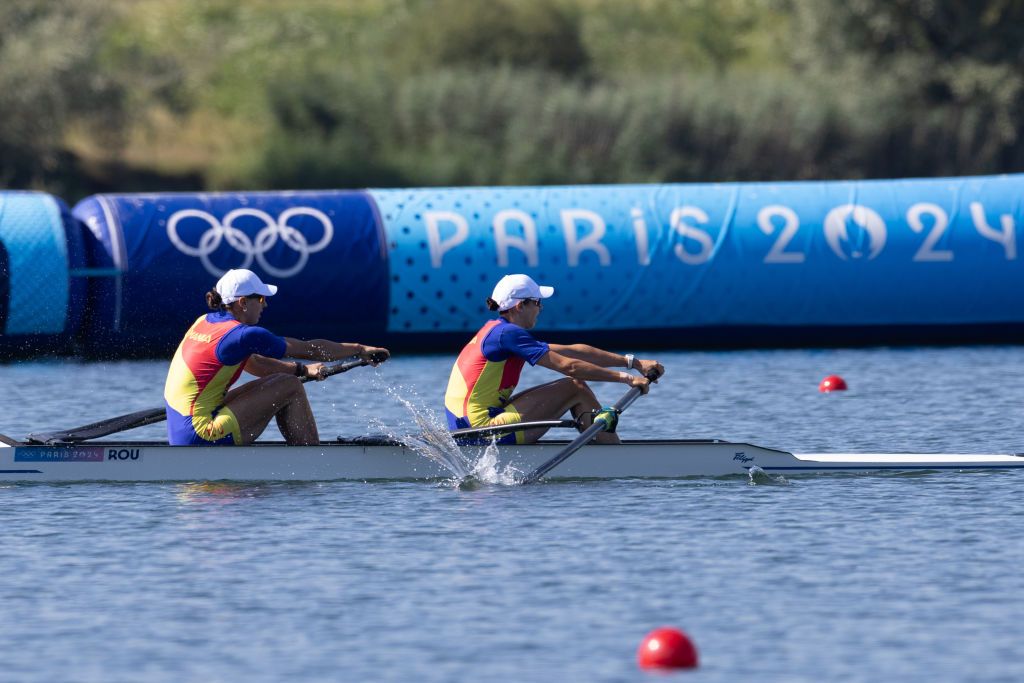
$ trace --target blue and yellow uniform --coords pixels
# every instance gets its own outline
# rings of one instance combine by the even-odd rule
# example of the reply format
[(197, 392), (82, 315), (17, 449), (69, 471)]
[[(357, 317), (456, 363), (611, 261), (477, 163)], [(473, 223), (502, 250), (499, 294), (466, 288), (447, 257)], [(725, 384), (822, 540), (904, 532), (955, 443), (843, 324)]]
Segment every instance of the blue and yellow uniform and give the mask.
[(168, 422), (168, 440), (171, 445), (237, 444), (241, 437), (239, 424), (234, 414), (223, 405), (227, 391), (240, 375), (250, 355), (257, 354), (274, 358), (282, 358), (286, 350), (286, 340), (261, 327), (247, 325), (235, 320), (228, 312), (216, 312), (199, 317), (186, 334), (173, 357), (168, 373), (164, 392)]
[[(454, 429), (521, 422), (521, 415), (508, 403), (517, 384), (524, 364), (535, 365), (549, 350), (548, 344), (535, 339), (527, 330), (500, 317), (486, 323), (462, 350), (457, 359), (451, 373), (445, 397), (445, 405), (449, 428)], [(519, 432), (504, 436), (499, 443), (522, 443), (525, 434)]]

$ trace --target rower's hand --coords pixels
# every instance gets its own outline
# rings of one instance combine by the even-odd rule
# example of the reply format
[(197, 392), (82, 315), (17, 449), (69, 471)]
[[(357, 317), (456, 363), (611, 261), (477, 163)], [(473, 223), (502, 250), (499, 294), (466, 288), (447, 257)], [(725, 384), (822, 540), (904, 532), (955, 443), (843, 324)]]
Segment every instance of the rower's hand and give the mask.
[(326, 363), (312, 363), (306, 364), (305, 370), (307, 375), (311, 380), (318, 381), (322, 381), (327, 378), (327, 373), (328, 367)]
[(665, 370), (661, 363), (655, 360), (651, 360), (637, 359), (635, 364), (639, 366), (640, 373), (645, 377), (652, 378), (655, 383), (664, 374)]
[(357, 355), (362, 359), (370, 361), (370, 364), (375, 367), (384, 362), (390, 358), (390, 353), (386, 348), (366, 346), (364, 351)]
[(630, 379), (629, 383), (631, 387), (640, 389), (642, 394), (646, 395), (650, 388), (651, 382), (648, 378), (635, 375), (630, 375)]

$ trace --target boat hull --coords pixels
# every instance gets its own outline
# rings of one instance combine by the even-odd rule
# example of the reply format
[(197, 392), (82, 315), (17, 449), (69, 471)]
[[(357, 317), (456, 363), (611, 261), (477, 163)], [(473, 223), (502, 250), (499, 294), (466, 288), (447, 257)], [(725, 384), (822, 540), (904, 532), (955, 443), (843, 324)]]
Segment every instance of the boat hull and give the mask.
[[(400, 444), (343, 442), (301, 447), (266, 442), (246, 447), (189, 448), (149, 443), (122, 442), (59, 446), (0, 446), (0, 481), (14, 482), (139, 481), (231, 481), (436, 480), (454, 477), (456, 472)], [(933, 454), (821, 454), (799, 455), (749, 444), (711, 440), (707, 441), (628, 441), (621, 445), (589, 445), (558, 466), (545, 479), (713, 477), (746, 474), (752, 467), (783, 474), (880, 471), (1013, 469), (1024, 468), (1024, 457), (1013, 455)], [(518, 473), (527, 473), (557, 454), (567, 443), (549, 442), (525, 446), (498, 446), (496, 469), (514, 468)], [(482, 452), (482, 447), (462, 447), (472, 461)]]

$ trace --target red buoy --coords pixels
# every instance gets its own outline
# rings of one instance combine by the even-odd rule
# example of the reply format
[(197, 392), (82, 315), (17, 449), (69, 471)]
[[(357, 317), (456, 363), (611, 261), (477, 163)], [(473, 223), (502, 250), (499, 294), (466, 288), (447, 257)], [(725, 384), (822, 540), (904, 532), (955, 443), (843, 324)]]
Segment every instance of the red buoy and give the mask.
[(847, 385), (844, 379), (837, 375), (829, 375), (823, 379), (819, 385), (819, 392), (826, 393), (834, 391), (843, 391), (847, 390)]
[(698, 659), (696, 648), (687, 636), (680, 630), (670, 627), (663, 627), (651, 631), (642, 641), (637, 652), (638, 665), (644, 669), (654, 669), (665, 668), (669, 669), (697, 667)]

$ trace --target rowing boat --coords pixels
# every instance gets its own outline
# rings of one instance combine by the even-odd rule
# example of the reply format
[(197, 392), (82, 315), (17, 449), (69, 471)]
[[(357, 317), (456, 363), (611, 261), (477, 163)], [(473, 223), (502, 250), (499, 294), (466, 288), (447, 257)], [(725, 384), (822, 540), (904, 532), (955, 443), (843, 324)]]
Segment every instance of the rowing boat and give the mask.
[[(600, 430), (613, 431), (619, 416), (641, 393), (635, 386), (615, 404), (598, 412), (585, 429), (574, 420), (546, 420), (460, 429), (449, 432), (419, 420), (423, 433), (398, 440), (386, 437), (342, 438), (312, 446), (290, 446), (283, 443), (261, 442), (246, 446), (182, 447), (154, 441), (100, 441), (106, 436), (159, 422), (166, 417), (163, 407), (144, 410), (69, 429), (29, 434), (23, 442), (0, 434), (0, 482), (161, 481), (195, 482), (199, 481), (464, 480), (470, 477), (485, 481), (528, 484), (542, 479), (595, 479), (717, 477), (757, 472), (791, 474), (903, 471), (958, 471), (1024, 468), (1024, 454), (797, 454), (782, 450), (721, 440), (633, 440), (610, 446), (591, 442)], [(514, 432), (551, 429), (582, 432), (573, 441), (545, 440), (529, 445), (498, 445), (494, 441)], [(332, 365), (326, 374), (339, 374), (370, 361), (356, 359)]]
[[(460, 478), (466, 474), (459, 462), (473, 464), (485, 455), (493, 455), (493, 469), (518, 475), (529, 472), (560, 452), (568, 442), (551, 440), (531, 445), (463, 446), (458, 460), (424, 456), (423, 452), (385, 437), (330, 441), (316, 446), (288, 446), (282, 443), (262, 442), (249, 446), (219, 447), (173, 447), (157, 442), (127, 441), (48, 445), (29, 445), (9, 440), (0, 444), (0, 481), (12, 482), (147, 481), (233, 481), (430, 480)], [(1023, 455), (937, 454), (800, 454), (748, 444), (716, 440), (626, 440), (620, 445), (589, 444), (549, 474), (548, 479), (582, 479), (715, 477), (749, 473), (752, 468), (785, 475), (837, 472), (853, 472), (1024, 469)]]

